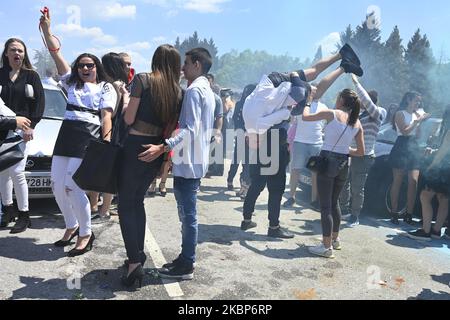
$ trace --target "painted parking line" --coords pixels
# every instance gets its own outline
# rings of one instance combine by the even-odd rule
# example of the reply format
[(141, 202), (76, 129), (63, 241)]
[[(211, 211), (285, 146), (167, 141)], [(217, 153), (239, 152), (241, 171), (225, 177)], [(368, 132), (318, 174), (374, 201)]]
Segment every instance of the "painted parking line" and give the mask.
[[(154, 237), (148, 227), (146, 227), (146, 234), (145, 245), (147, 252), (149, 252), (151, 257), (154, 264), (157, 269), (161, 268), (167, 262), (163, 255), (161, 250), (158, 245)], [(178, 282), (173, 282), (166, 279), (161, 279), (164, 286), (170, 298), (178, 298), (184, 296), (184, 294)]]

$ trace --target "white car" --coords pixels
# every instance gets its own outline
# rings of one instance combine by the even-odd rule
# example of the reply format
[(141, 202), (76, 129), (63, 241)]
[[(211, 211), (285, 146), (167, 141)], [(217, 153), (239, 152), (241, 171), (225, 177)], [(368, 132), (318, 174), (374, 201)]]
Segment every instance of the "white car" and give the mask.
[(34, 136), (34, 140), (30, 141), (29, 154), (26, 167), (26, 177), (29, 189), (29, 198), (33, 199), (54, 198), (51, 185), (51, 167), (53, 151), (59, 131), (63, 121), (67, 103), (67, 98), (61, 89), (55, 86), (44, 84), (44, 88), (46, 101), (44, 116), (35, 129)]

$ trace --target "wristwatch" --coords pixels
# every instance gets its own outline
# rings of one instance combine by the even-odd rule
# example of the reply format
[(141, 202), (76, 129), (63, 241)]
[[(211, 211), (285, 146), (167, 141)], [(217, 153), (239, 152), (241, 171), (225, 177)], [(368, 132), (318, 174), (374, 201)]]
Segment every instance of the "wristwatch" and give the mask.
[(307, 107), (311, 107), (311, 103), (308, 103), (304, 106)]

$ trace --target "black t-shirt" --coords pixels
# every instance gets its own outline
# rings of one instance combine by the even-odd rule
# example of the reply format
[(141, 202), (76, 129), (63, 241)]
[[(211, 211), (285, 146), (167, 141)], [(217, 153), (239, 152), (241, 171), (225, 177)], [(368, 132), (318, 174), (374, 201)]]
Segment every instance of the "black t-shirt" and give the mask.
[[(11, 82), (9, 75), (10, 71), (9, 68), (4, 67), (0, 69), (0, 86), (2, 87), (0, 95), (6, 106), (16, 113), (17, 115), (29, 118), (32, 123), (31, 125), (33, 129), (41, 121), (45, 108), (45, 93), (39, 76), (35, 71), (31, 70), (22, 69), (19, 74), (15, 82)], [(34, 94), (33, 97), (26, 97), (26, 86), (30, 85), (33, 89)]]
[[(164, 128), (167, 124), (162, 121), (158, 115), (156, 108), (152, 103), (152, 94), (150, 88), (150, 74), (146, 73), (136, 75), (131, 85), (131, 97), (138, 98), (140, 99), (140, 102), (136, 116), (136, 120), (139, 120), (161, 128)], [(180, 89), (179, 102), (177, 106), (176, 116), (179, 116), (181, 110), (182, 100), (182, 93)]]

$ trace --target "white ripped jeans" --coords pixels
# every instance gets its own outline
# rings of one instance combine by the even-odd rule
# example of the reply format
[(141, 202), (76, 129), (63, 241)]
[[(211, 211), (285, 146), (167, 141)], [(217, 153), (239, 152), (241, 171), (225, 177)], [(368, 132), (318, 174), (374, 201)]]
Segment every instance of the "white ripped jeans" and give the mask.
[(80, 231), (80, 237), (86, 237), (91, 235), (91, 213), (89, 200), (85, 192), (77, 186), (72, 177), (81, 164), (82, 159), (57, 156), (54, 156), (52, 162), (51, 176), (53, 192), (57, 203), (64, 217), (67, 230), (68, 229), (76, 229), (79, 225)]
[(13, 203), (13, 189), (14, 189), (16, 196), (19, 211), (24, 212), (29, 212), (28, 186), (25, 175), (25, 171), (29, 149), (29, 144), (25, 143), (21, 143), (21, 147), (25, 155), (24, 159), (17, 164), (0, 173), (0, 189), (2, 204), (5, 206), (11, 206)]

